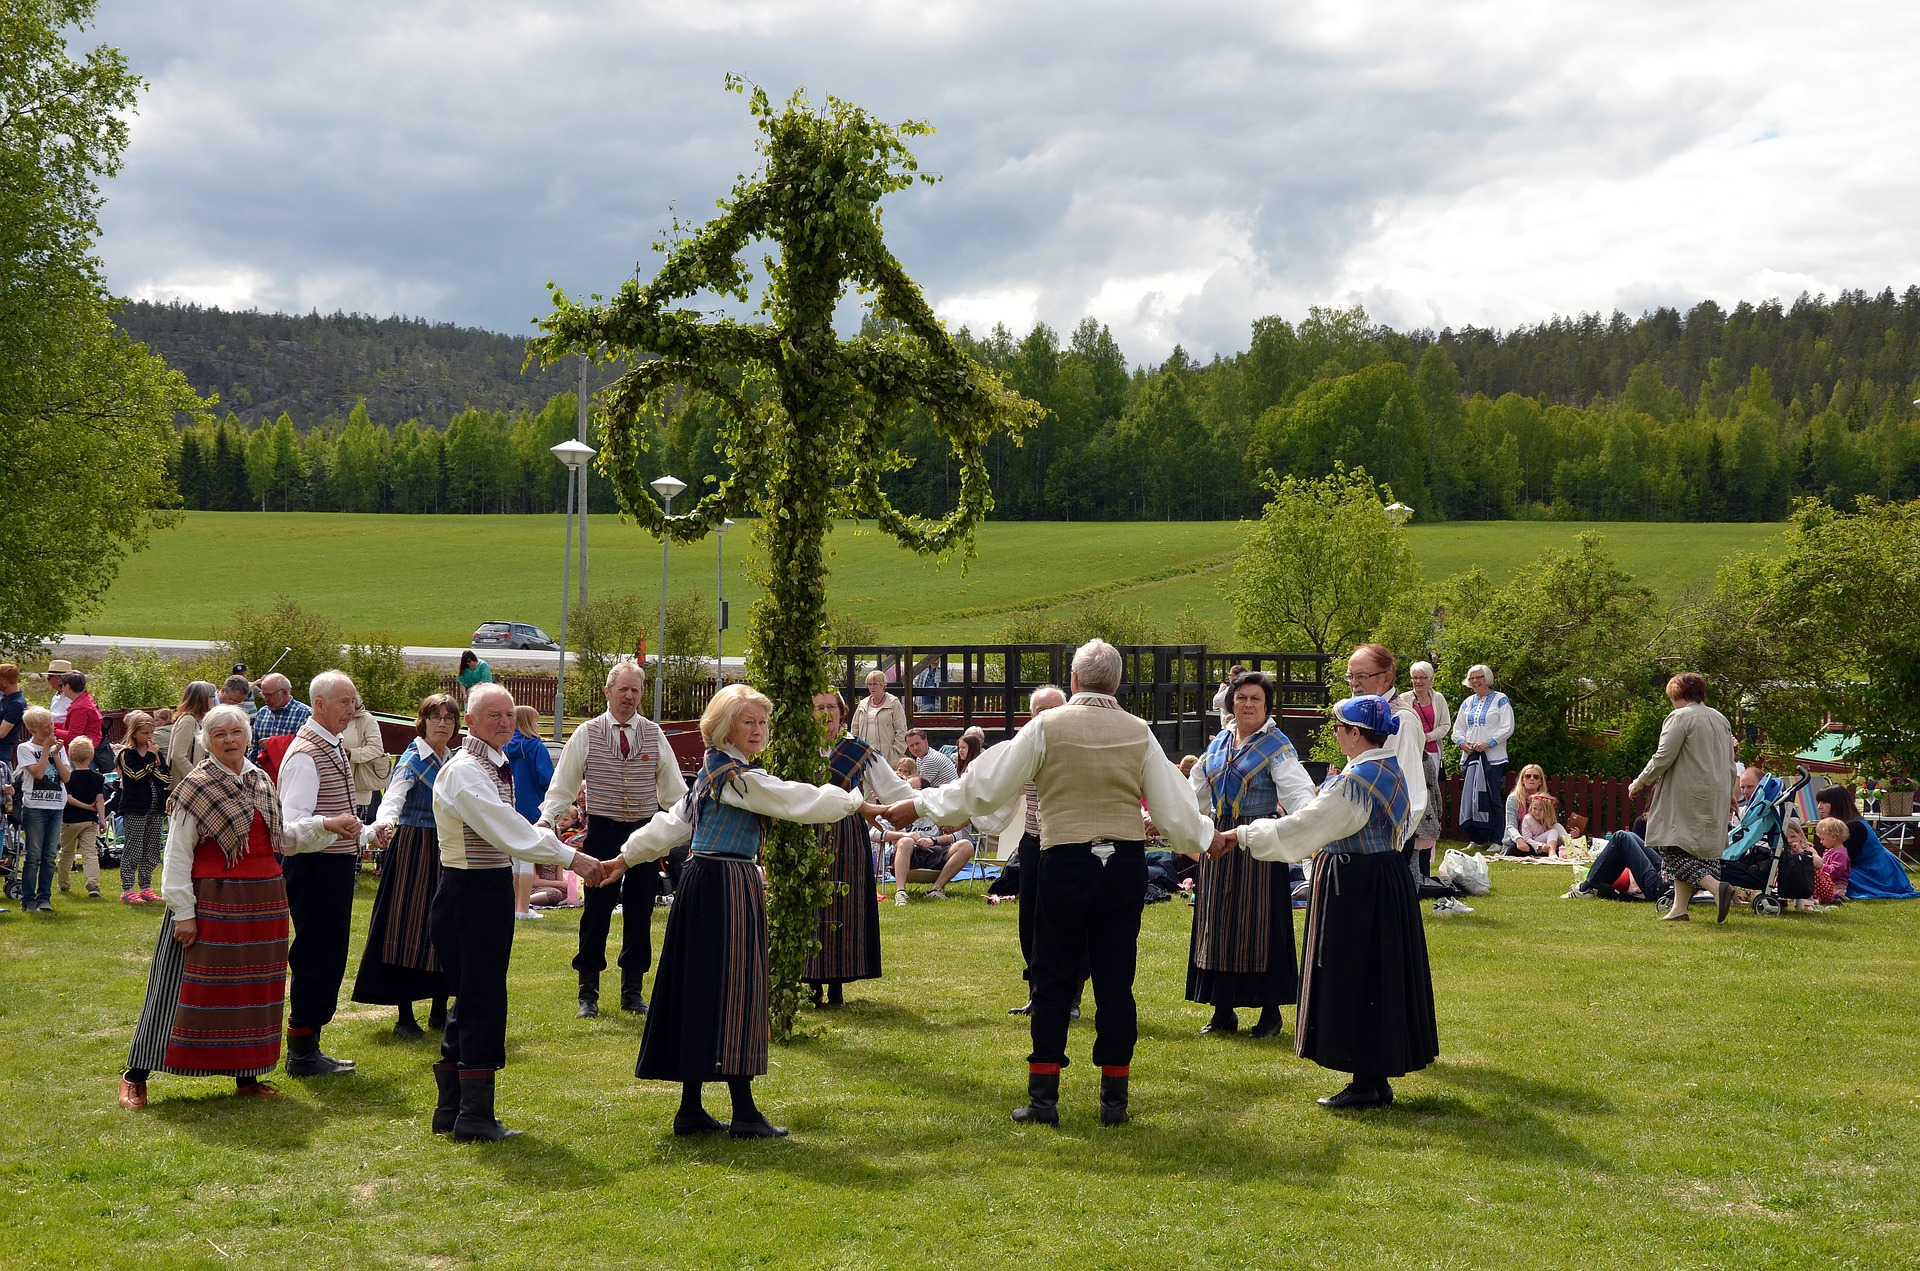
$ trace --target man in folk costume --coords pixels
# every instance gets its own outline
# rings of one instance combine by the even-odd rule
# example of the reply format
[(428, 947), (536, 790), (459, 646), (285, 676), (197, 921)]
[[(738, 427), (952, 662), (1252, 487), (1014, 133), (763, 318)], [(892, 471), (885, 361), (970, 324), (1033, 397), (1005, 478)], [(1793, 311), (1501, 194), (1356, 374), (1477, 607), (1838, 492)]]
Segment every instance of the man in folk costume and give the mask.
[(432, 803), (442, 869), (430, 919), (433, 943), (455, 998), (442, 1039), (441, 1060), (433, 1066), (439, 1098), (432, 1120), (433, 1133), (451, 1132), (458, 1141), (497, 1140), (519, 1133), (502, 1126), (494, 1111), (496, 1073), (506, 1062), (507, 974), (514, 932), (513, 859), (567, 865), (589, 886), (601, 880), (600, 861), (565, 846), (549, 828), (532, 826), (515, 810), (511, 770), (503, 749), (514, 733), (514, 700), (505, 687), (483, 682), (468, 694), (467, 739), (446, 763), (433, 783)]
[(1100, 1119), (1105, 1126), (1128, 1119), (1130, 1063), (1138, 1032), (1133, 986), (1147, 875), (1141, 802), (1175, 851), (1197, 856), (1220, 839), (1206, 822), (1178, 769), (1166, 759), (1147, 725), (1123, 709), (1115, 698), (1123, 668), (1118, 650), (1096, 638), (1075, 651), (1069, 703), (1031, 719), (1011, 740), (986, 750), (957, 782), (921, 792), (885, 812), (889, 821), (918, 814), (946, 824), (1005, 806), (1031, 778), (1045, 812), (1038, 869), (1042, 887), (1035, 934), (1028, 1103), (1012, 1112), (1015, 1122), (1057, 1125), (1060, 1071), (1069, 1063), (1066, 1051), (1070, 1006), (1076, 991), (1090, 973), (1096, 1004), (1094, 1062), (1101, 1068)]
[[(1274, 1037), (1281, 1029), (1280, 1005), (1297, 1001), (1298, 973), (1294, 949), (1291, 882), (1287, 866), (1236, 853), (1202, 861), (1197, 876), (1186, 1000), (1212, 1005), (1214, 1014), (1201, 1032), (1225, 1034), (1238, 1030), (1237, 1007), (1259, 1007), (1261, 1012), (1249, 1035), (1258, 1038)], [(1189, 778), (1202, 813), (1221, 831), (1303, 806), (1313, 797), (1313, 783), (1272, 714), (1272, 684), (1263, 673), (1242, 670), (1229, 682), (1227, 700), (1233, 722), (1213, 739)]]
[[(1029, 981), (1029, 1000), (1022, 1006), (1009, 1009), (1009, 1014), (1030, 1016), (1033, 1004), (1031, 990), (1034, 932), (1039, 896), (1039, 864), (1043, 821), (1036, 784), (1030, 780), (1025, 784), (1022, 794), (1023, 832), (1016, 849), (1019, 889), (1017, 897), (1018, 935), (1023, 961), (1023, 978)], [(1047, 683), (1030, 694), (1030, 714), (1034, 717), (1066, 703), (1067, 695), (1056, 685)]]
[[(613, 858), (630, 835), (663, 808), (683, 798), (687, 789), (665, 732), (638, 712), (645, 685), (644, 671), (635, 663), (624, 659), (609, 669), (604, 691), (608, 709), (579, 727), (568, 739), (555, 770), (538, 822), (543, 827), (564, 826), (583, 783), (587, 797), (586, 854), (602, 861)], [(647, 1010), (642, 980), (652, 964), (651, 922), (659, 881), (657, 867), (632, 872), (620, 885), (588, 890), (579, 926), (578, 948), (572, 964), (578, 975), (578, 1018), (592, 1018), (598, 1015), (599, 981), (606, 964), (606, 945), (614, 908), (622, 905), (621, 1009), (642, 1015)]]
[[(822, 828), (822, 844), (830, 859), (828, 880), (836, 889), (825, 905), (815, 909), (816, 937), (821, 947), (807, 961), (802, 978), (812, 986), (814, 1005), (842, 1005), (844, 982), (882, 976), (876, 878), (868, 823), (857, 813)], [(813, 703), (832, 740), (827, 755), (830, 784), (847, 791), (863, 790), (870, 801), (887, 803), (912, 797), (913, 791), (889, 764), (883, 750), (842, 730), (847, 710), (838, 692), (816, 694)]]
[(354, 1061), (331, 1058), (320, 1049), (320, 1033), (334, 1015), (346, 967), (362, 825), (356, 813), (352, 766), (340, 737), (360, 705), (357, 690), (345, 673), (330, 669), (313, 678), (310, 687), (311, 717), (298, 729), (280, 764), (279, 780), (282, 820), (294, 843), (283, 864), (294, 936), (288, 956), (287, 1074), (298, 1078), (353, 1072)]
[(1440, 1052), (1428, 955), (1413, 877), (1399, 854), (1410, 823), (1410, 788), (1425, 779), (1408, 780), (1392, 740), (1404, 724), (1386, 697), (1366, 694), (1338, 703), (1331, 712), (1335, 740), (1348, 761), (1305, 806), (1228, 831), (1217, 853), (1237, 844), (1262, 861), (1314, 860), (1296, 1033), (1296, 1053), (1325, 1067), (1353, 1074), (1347, 1088), (1317, 1101), (1325, 1107), (1361, 1109), (1392, 1104), (1391, 1079), (1428, 1066)]

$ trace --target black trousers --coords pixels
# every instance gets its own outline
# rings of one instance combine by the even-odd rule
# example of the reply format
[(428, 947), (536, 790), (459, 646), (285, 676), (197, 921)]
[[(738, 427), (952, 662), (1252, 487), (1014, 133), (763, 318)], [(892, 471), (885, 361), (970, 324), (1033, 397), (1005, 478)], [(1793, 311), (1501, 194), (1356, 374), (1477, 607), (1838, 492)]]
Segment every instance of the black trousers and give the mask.
[(1041, 850), (1038, 836), (1023, 833), (1016, 850), (1019, 878), (1019, 889), (1017, 895), (1018, 935), (1023, 961), (1023, 978), (1031, 981), (1033, 977), (1034, 929), (1040, 889), (1039, 868)]
[(289, 980), (287, 1023), (289, 1029), (320, 1030), (333, 1019), (346, 968), (358, 858), (356, 853), (313, 852), (288, 856), (282, 861), (293, 934), (287, 957)]
[(430, 914), (430, 928), (435, 949), (456, 1000), (449, 1011), (441, 1049), (443, 1060), (457, 1062), (462, 1068), (494, 1070), (504, 1067), (508, 971), (514, 931), (514, 889), (512, 868), (459, 869), (443, 867)]
[(1058, 844), (1039, 853), (1037, 876), (1044, 880), (1035, 929), (1030, 1063), (1065, 1065), (1070, 1008), (1084, 980), (1091, 977), (1096, 1009), (1092, 1062), (1104, 1067), (1129, 1065), (1137, 1037), (1137, 1016), (1133, 987), (1147, 875), (1143, 841), (1115, 842), (1112, 856), (1103, 864), (1088, 844)]
[[(579, 927), (578, 948), (571, 965), (577, 972), (597, 974), (606, 968), (606, 947), (614, 907), (623, 905), (622, 938), (618, 963), (624, 979), (636, 980), (652, 967), (651, 921), (659, 880), (658, 866), (650, 861), (626, 873), (617, 885), (587, 889)], [(619, 853), (627, 838), (650, 818), (634, 822), (621, 822), (589, 815), (587, 834), (581, 850), (596, 859), (609, 860)]]

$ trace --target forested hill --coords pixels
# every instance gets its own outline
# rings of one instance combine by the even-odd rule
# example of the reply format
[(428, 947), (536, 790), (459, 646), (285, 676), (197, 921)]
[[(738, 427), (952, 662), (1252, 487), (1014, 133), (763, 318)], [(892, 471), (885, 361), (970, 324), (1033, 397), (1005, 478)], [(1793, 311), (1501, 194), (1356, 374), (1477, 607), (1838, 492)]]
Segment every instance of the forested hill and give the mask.
[(575, 387), (577, 371), (572, 366), (522, 372), (525, 338), (401, 317), (378, 318), (344, 314), (300, 316), (227, 311), (190, 305), (134, 302), (121, 309), (117, 324), (184, 374), (197, 392), (219, 394), (222, 409), (248, 424), (273, 421), (284, 413), (302, 428), (328, 417), (344, 418), (361, 399), (373, 418), (398, 422), (410, 418), (441, 428), (467, 407), (503, 412), (538, 411), (554, 393)]
[[(998, 519), (1220, 519), (1258, 514), (1268, 472), (1318, 477), (1339, 464), (1364, 467), (1425, 519), (1774, 520), (1803, 494), (1848, 507), (1857, 496), (1920, 498), (1920, 287), (1777, 302), (1558, 319), (1505, 332), (1471, 329), (1397, 333), (1352, 307), (1255, 320), (1246, 349), (1200, 363), (1178, 348), (1159, 366), (1132, 365), (1107, 329), (1089, 318), (1071, 331), (960, 333), (962, 344), (1047, 412), (1017, 445), (996, 437), (988, 455)], [(187, 507), (386, 511), (549, 511), (565, 491), (544, 449), (573, 431), (569, 370), (521, 376), (521, 339), (400, 319), (279, 317), (136, 304), (122, 322), (234, 413), (184, 433), (174, 469)], [(916, 462), (884, 480), (902, 510), (937, 516), (950, 508), (959, 476), (931, 422), (910, 413), (891, 423), (887, 443)], [(643, 479), (666, 471), (695, 484), (719, 471), (717, 418), (698, 395), (687, 396), (640, 459)], [(596, 507), (612, 495), (596, 481)]]

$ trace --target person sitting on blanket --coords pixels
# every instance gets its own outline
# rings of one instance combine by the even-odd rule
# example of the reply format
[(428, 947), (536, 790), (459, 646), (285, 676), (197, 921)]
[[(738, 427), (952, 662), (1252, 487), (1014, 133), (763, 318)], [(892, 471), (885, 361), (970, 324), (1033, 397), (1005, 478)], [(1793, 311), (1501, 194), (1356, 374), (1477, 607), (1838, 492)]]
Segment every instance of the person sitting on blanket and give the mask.
[(965, 826), (941, 827), (928, 820), (918, 820), (908, 830), (889, 832), (887, 838), (893, 849), (891, 866), (896, 886), (894, 904), (900, 906), (907, 904), (907, 879), (909, 869), (937, 871), (936, 883), (927, 891), (925, 899), (947, 900), (946, 885), (973, 857), (974, 845), (964, 832)]
[(1551, 795), (1540, 793), (1532, 797), (1515, 840), (1514, 854), (1548, 859), (1560, 859), (1560, 845), (1567, 839), (1566, 831), (1558, 823), (1556, 802)]

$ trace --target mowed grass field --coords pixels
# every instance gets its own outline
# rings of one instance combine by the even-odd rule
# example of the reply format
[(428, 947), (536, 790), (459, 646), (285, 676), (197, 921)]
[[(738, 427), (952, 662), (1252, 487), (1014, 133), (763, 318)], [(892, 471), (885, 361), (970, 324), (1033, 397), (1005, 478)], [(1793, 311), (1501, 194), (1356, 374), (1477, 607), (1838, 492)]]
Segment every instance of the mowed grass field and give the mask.
[[(480, 623), (493, 619), (532, 622), (558, 633), (564, 518), (545, 516), (364, 516), (333, 514), (192, 513), (124, 566), (101, 612), (86, 623), (94, 634), (206, 639), (246, 600), (268, 605), (280, 594), (332, 617), (353, 636), (383, 635), (399, 644), (463, 646)], [(1246, 530), (1237, 522), (1145, 523), (994, 522), (980, 528), (971, 564), (914, 556), (871, 527), (843, 522), (830, 537), (830, 601), (836, 609), (872, 625), (889, 641), (988, 640), (1017, 610), (1070, 608), (1102, 595), (1171, 619), (1188, 608), (1228, 641), (1232, 617), (1220, 591)], [(1476, 564), (1501, 582), (1547, 547), (1567, 547), (1582, 528), (1600, 532), (1620, 562), (1668, 603), (1687, 586), (1709, 579), (1722, 560), (1778, 539), (1780, 525), (1573, 524), (1520, 522), (1413, 526), (1408, 533), (1429, 576), (1437, 581)], [(660, 542), (612, 516), (597, 516), (590, 530), (592, 594), (659, 594)], [(728, 646), (743, 648), (749, 605), (758, 592), (748, 523), (725, 536), (724, 591), (734, 617)], [(720, 552), (712, 541), (669, 549), (669, 593), (715, 599)]]
[[(1920, 976), (1919, 904), (1868, 901), (1826, 913), (1661, 925), (1651, 905), (1559, 900), (1568, 870), (1501, 863), (1473, 916), (1426, 919), (1443, 1052), (1436, 1066), (1398, 1082), (1392, 1110), (1334, 1115), (1312, 1103), (1343, 1080), (1292, 1054), (1293, 1009), (1278, 1040), (1200, 1037), (1207, 1010), (1182, 1001), (1191, 912), (1181, 901), (1148, 908), (1142, 936), (1132, 1125), (1099, 1128), (1089, 1022), (1073, 1026), (1059, 1131), (1008, 1122), (1024, 1091), (1025, 1024), (1004, 1011), (1023, 998), (1013, 908), (966, 897), (881, 910), (886, 978), (851, 986), (845, 1009), (803, 1013), (804, 1038), (775, 1049), (758, 1101), (794, 1138), (770, 1143), (675, 1139), (668, 1130), (678, 1090), (631, 1078), (641, 1027), (633, 1016), (573, 1019), (574, 912), (516, 925), (502, 1114), (525, 1138), (464, 1147), (429, 1134), (432, 1042), (395, 1040), (389, 1010), (343, 1003), (326, 1046), (360, 1066), (347, 1078), (293, 1082), (272, 1102), (233, 1099), (229, 1081), (154, 1076), (143, 1113), (118, 1109), (114, 1083), (141, 1003), (158, 914), (59, 896), (56, 916), (2, 915), (1, 1246), (11, 1267), (912, 1267), (1239, 1268), (1912, 1267), (1920, 1235), (1920, 1098), (1914, 1091), (1913, 985)], [(374, 885), (362, 879), (351, 956), (358, 961)]]

